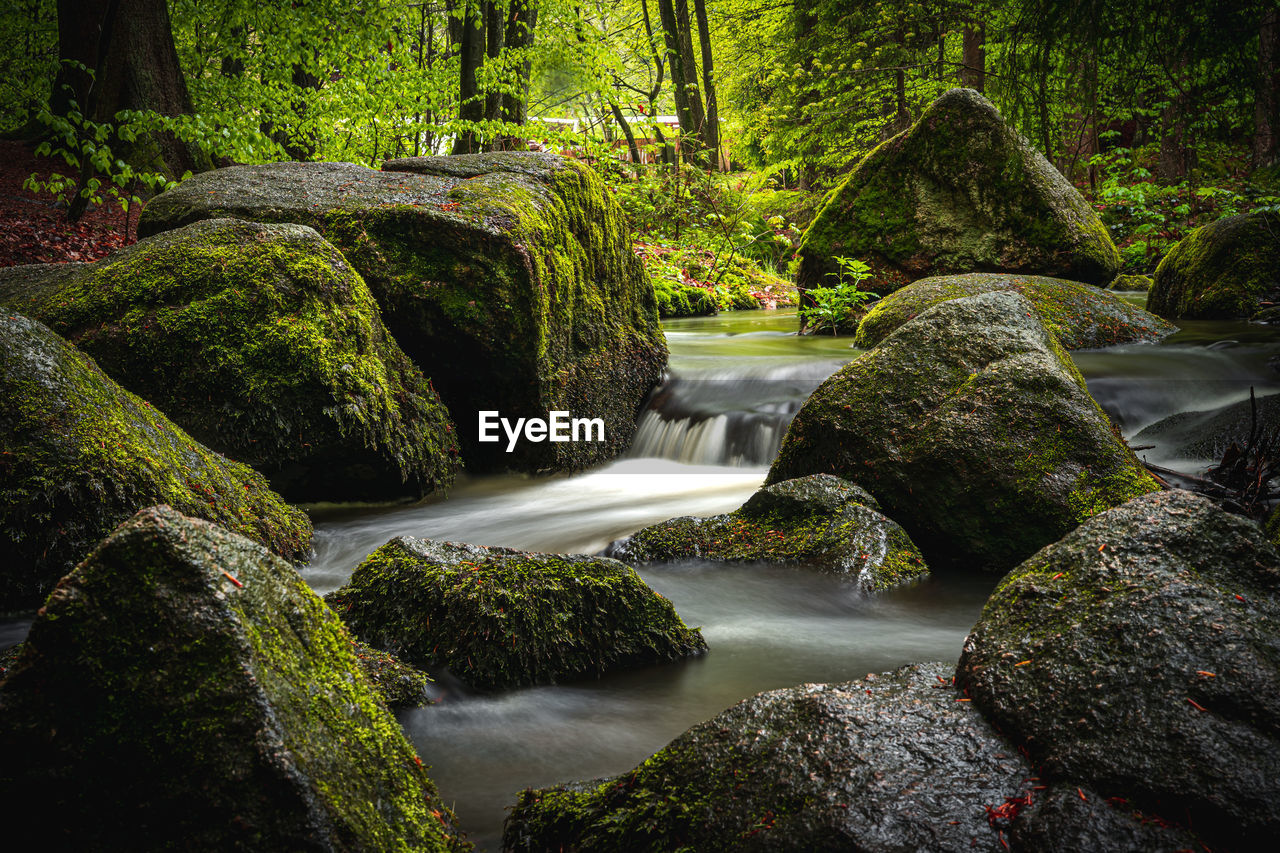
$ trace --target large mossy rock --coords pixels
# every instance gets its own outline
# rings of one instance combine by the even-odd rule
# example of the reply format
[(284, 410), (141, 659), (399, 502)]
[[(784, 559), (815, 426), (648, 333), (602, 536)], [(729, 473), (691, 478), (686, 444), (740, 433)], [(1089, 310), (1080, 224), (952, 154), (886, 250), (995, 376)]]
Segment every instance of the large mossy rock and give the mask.
[(903, 526), (934, 569), (958, 565), (1005, 571), (1094, 514), (1158, 487), (1117, 435), (1059, 342), (1036, 317), (1033, 305), (1018, 293), (996, 292), (939, 303), (896, 330), (877, 347), (830, 376), (803, 405), (790, 426), (767, 480), (770, 484), (813, 473), (832, 473), (860, 485), (877, 499), (883, 512)]
[(648, 587), (632, 569), (615, 560), (581, 555), (542, 554), (400, 536), (372, 553), (353, 573), (348, 584), (326, 598), (359, 639), (434, 673), (443, 669), (477, 689), (496, 689), (602, 675), (609, 670), (674, 660), (707, 649), (700, 632), (685, 625), (668, 600)]
[(1001, 850), (998, 832), (989, 823), (984, 809), (1024, 792), (1033, 770), (950, 685), (950, 666), (926, 663), (844, 684), (812, 684), (761, 693), (688, 730), (631, 772), (612, 780), (523, 791), (507, 822), (503, 842), (506, 851), (647, 851), (698, 850), (784, 851)]
[(763, 487), (740, 508), (730, 513), (706, 518), (681, 517), (651, 526), (611, 545), (607, 555), (630, 562), (650, 562), (696, 559), (739, 562), (772, 562), (812, 567), (847, 577), (867, 592), (878, 591), (919, 579), (929, 573), (923, 557), (903, 529), (878, 511), (878, 503), (862, 489), (832, 475), (816, 474)]
[(164, 503), (260, 542), (287, 559), (299, 561), (309, 557), (312, 526), (307, 516), (272, 492), (263, 476), (202, 446), (153, 407), (118, 386), (89, 359), (42, 325), (23, 316), (0, 312), (0, 506), (0, 610), (38, 606), (56, 582), (86, 556), (100, 539), (143, 507)]
[(309, 227), (224, 219), (203, 221), (145, 239), (95, 264), (23, 266), (0, 271), (0, 302), (43, 322), (85, 352), (122, 385), (152, 403), (201, 442), (264, 473), (276, 489), (293, 500), (376, 500), (425, 494), (450, 485), (457, 463), (456, 439), (442, 402), (385, 329), (368, 288), (335, 248)]
[[(578, 470), (616, 456), (629, 446), (638, 412), (649, 390), (658, 382), (668, 353), (658, 320), (653, 287), (634, 253), (622, 212), (588, 166), (552, 155), (507, 153), (394, 160), (385, 172), (339, 163), (287, 163), (233, 167), (199, 175), (148, 202), (139, 226), (140, 235), (171, 229), (199, 219), (225, 217), (310, 225), (336, 245), (368, 284), (394, 337), (429, 378), (454, 417), (466, 465), (472, 470)], [(506, 442), (478, 443), (477, 421), (479, 410), (499, 411), (505, 418), (545, 417), (551, 409), (605, 421), (604, 442), (520, 442), (513, 453), (505, 453)]]
[(1277, 505), (1265, 523), (1265, 530), (1272, 544), (1280, 549), (1280, 505)]
[(1185, 459), (1220, 461), (1232, 444), (1244, 449), (1255, 426), (1254, 406), (1256, 405), (1256, 426), (1262, 437), (1269, 431), (1280, 429), (1280, 393), (1256, 398), (1255, 404), (1245, 400), (1207, 411), (1184, 412), (1171, 415), (1146, 427), (1133, 437), (1134, 445), (1154, 444), (1164, 456)]
[(1020, 293), (1032, 302), (1040, 319), (1068, 350), (1104, 347), (1127, 343), (1157, 340), (1177, 330), (1175, 326), (1113, 295), (1090, 285), (1049, 277), (1007, 274), (972, 273), (961, 275), (933, 277), (914, 282), (878, 301), (860, 322), (854, 341), (855, 347), (872, 348), (899, 327), (929, 307), (942, 302), (989, 292), (1010, 291)]
[(1258, 212), (1223, 218), (1193, 231), (1169, 250), (1157, 267), (1148, 301), (1148, 310), (1171, 319), (1210, 319), (1249, 318), (1280, 305), (1280, 214), (1273, 212)]
[(1186, 821), (1222, 845), (1264, 850), (1280, 830), (1280, 581), (1280, 556), (1255, 524), (1185, 491), (1148, 495), (1097, 516), (1021, 564), (999, 584), (965, 644), (956, 679), (999, 730), (1023, 745), (1049, 776), (1088, 785), (1108, 797), (1119, 796), (1174, 821)]
[(876, 276), (864, 288), (884, 294), (917, 279), (944, 274), (983, 271), (1041, 274), (1105, 286), (1116, 276), (1121, 260), (1103, 224), (1077, 190), (1003, 118), (992, 104), (972, 89), (950, 89), (928, 107), (914, 126), (882, 144), (867, 155), (843, 183), (831, 192), (801, 241), (798, 283), (803, 290), (833, 283), (827, 276), (838, 271), (835, 256), (855, 257), (870, 264)]
[(441, 850), (458, 848), (451, 816), (399, 726), (362, 674), (346, 630), (292, 568), (260, 546), (215, 526), (161, 507), (142, 511), (112, 534), (54, 590), (0, 692), (0, 796), (7, 805), (6, 838), (19, 849), (128, 850)]

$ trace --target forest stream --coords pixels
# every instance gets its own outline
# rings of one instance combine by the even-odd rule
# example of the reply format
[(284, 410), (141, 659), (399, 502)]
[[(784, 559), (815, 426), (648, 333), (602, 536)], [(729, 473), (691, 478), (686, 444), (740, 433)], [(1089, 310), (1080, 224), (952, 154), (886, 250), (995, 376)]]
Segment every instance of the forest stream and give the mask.
[[(788, 567), (740, 567), (686, 562), (641, 568), (643, 580), (670, 599), (686, 622), (703, 630), (711, 652), (684, 662), (612, 674), (598, 680), (474, 696), (444, 675), (435, 683), (437, 705), (402, 713), (400, 720), (477, 849), (497, 850), (506, 809), (521, 788), (614, 775), (627, 771), (691, 726), (756, 692), (808, 682), (845, 681), (920, 660), (953, 661), (997, 578), (992, 574), (945, 575), (868, 598), (855, 593), (837, 578)], [(860, 353), (843, 337), (797, 337), (794, 311), (754, 311), (664, 322), (671, 355), (666, 383), (652, 395), (628, 457), (572, 477), (498, 476), (463, 480), (446, 499), (389, 508), (314, 507), (316, 557), (303, 575), (321, 594), (339, 587), (365, 555), (395, 536), (407, 535), (545, 551), (592, 553), (646, 525), (681, 515), (710, 515), (735, 509), (761, 484), (793, 413), (825, 377)], [(1280, 390), (1280, 374), (1267, 363), (1280, 355), (1280, 330), (1260, 324), (1185, 321), (1180, 332), (1161, 342), (1072, 353), (1092, 392), (1129, 438), (1148, 424), (1175, 412), (1208, 409), (1246, 398), (1252, 385), (1259, 395)], [(1157, 447), (1143, 453), (1154, 462), (1192, 473), (1208, 464), (1168, 460)], [(1126, 296), (1141, 305), (1144, 294)]]

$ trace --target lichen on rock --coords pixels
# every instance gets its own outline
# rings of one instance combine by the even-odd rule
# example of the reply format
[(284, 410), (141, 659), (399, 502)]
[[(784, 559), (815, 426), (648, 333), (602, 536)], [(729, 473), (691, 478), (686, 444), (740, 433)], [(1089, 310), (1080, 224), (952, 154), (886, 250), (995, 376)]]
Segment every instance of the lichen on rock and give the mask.
[(1149, 311), (1171, 319), (1219, 319), (1256, 317), (1280, 304), (1280, 213), (1262, 211), (1223, 218), (1194, 230), (1167, 252), (1157, 268), (1148, 301)]
[(853, 346), (872, 348), (897, 328), (927, 308), (944, 301), (990, 292), (1008, 291), (1020, 293), (1031, 301), (1040, 319), (1067, 350), (1104, 347), (1127, 343), (1156, 340), (1176, 331), (1176, 327), (1166, 321), (1091, 285), (1043, 276), (1010, 274), (971, 273), (961, 275), (941, 276), (918, 280), (877, 301), (858, 326)]
[(153, 407), (118, 386), (89, 359), (38, 322), (0, 310), (0, 480), (0, 610), (38, 606), (55, 583), (78, 563), (104, 535), (141, 508), (161, 502), (260, 542), (288, 560), (302, 560), (310, 555), (311, 523), (303, 512), (286, 504), (259, 474), (202, 446)]
[(820, 569), (848, 578), (869, 593), (918, 580), (929, 573), (923, 557), (902, 528), (879, 512), (877, 502), (862, 489), (832, 475), (816, 474), (763, 487), (739, 509), (727, 514), (704, 518), (682, 517), (653, 525), (611, 545), (607, 555), (630, 562), (649, 562), (696, 559), (738, 562), (784, 563)]
[[(588, 166), (555, 155), (500, 153), (391, 161), (386, 172), (338, 163), (285, 163), (234, 167), (196, 176), (147, 203), (138, 229), (144, 235), (219, 216), (310, 225), (335, 244), (368, 284), (395, 339), (433, 382), (457, 424), (463, 457), (470, 470), (578, 470), (611, 458), (627, 449), (643, 399), (659, 379), (668, 354), (658, 321), (653, 287), (633, 251), (621, 210)], [(508, 455), (503, 443), (479, 443), (475, 427), (481, 410), (501, 412), (505, 417), (545, 417), (551, 409), (605, 421), (604, 442), (522, 442)]]
[(875, 275), (862, 288), (883, 295), (914, 280), (937, 275), (983, 271), (1040, 274), (1104, 286), (1116, 276), (1121, 259), (1104, 225), (1078, 191), (1004, 119), (990, 102), (972, 89), (951, 89), (929, 105), (915, 125), (873, 149), (827, 198), (800, 243), (798, 284), (802, 291), (829, 283), (828, 276), (838, 272), (835, 256), (855, 257), (870, 264)]
[(960, 565), (1003, 572), (1098, 512), (1159, 488), (1124, 443), (1086, 389), (1082, 376), (1026, 298), (1013, 292), (996, 292), (938, 303), (900, 327), (876, 347), (833, 374), (806, 401), (791, 424), (767, 480), (774, 483), (813, 473), (831, 473), (864, 487), (919, 546), (933, 570)]
[(700, 631), (687, 627), (667, 599), (650, 589), (631, 568), (615, 560), (581, 555), (539, 554), (508, 549), (398, 537), (375, 551), (354, 571), (347, 585), (325, 597), (359, 639), (436, 674), (444, 669), (473, 688), (492, 689), (599, 676), (609, 670), (669, 661), (706, 650)]
[(457, 463), (456, 437), (442, 402), (386, 330), (368, 288), (335, 247), (309, 227), (222, 219), (201, 221), (144, 239), (94, 264), (25, 266), (0, 271), (0, 303), (40, 320), (94, 358), (110, 376), (157, 407), (201, 442), (266, 474), (276, 489), (296, 500), (379, 500), (422, 496), (450, 485)]
[(992, 723), (1027, 750), (1048, 777), (1090, 786), (1106, 797), (1124, 797), (1137, 807), (1198, 829), (1214, 849), (1264, 849), (1280, 827), (1280, 676), (1280, 555), (1251, 520), (1224, 511), (1206, 499), (1181, 490), (1146, 495), (1097, 516), (1020, 564), (1001, 581), (964, 644), (956, 679)]
[(362, 675), (347, 631), (291, 567), (255, 543), (164, 507), (143, 510), (105, 539), (75, 571), (61, 581), (32, 627), (22, 654), (0, 689), (0, 795), (9, 808), (5, 837), (21, 849), (147, 850), (462, 850), (453, 819), (393, 717)]

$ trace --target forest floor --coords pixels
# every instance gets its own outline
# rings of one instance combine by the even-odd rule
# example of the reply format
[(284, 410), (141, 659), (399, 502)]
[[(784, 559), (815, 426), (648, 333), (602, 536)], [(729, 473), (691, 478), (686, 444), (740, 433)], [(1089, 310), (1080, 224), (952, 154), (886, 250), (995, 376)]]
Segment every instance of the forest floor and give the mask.
[(117, 204), (105, 204), (88, 210), (78, 223), (67, 222), (65, 207), (46, 194), (38, 194), (24, 188), (23, 184), (33, 173), (46, 180), (51, 173), (66, 173), (69, 169), (61, 159), (36, 157), (31, 146), (23, 142), (0, 141), (0, 267), (32, 263), (55, 263), (96, 260), (136, 240), (136, 224), (140, 208), (135, 206), (128, 218)]

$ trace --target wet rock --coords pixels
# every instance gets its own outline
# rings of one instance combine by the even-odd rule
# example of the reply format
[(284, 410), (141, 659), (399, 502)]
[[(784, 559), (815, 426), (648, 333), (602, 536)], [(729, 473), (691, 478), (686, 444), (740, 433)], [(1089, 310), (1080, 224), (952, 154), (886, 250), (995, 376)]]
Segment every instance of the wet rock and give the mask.
[(991, 722), (1028, 751), (1046, 774), (1129, 800), (1133, 806), (1172, 820), (1188, 820), (1211, 844), (1260, 850), (1280, 827), (1280, 664), (1280, 556), (1253, 522), (1221, 510), (1207, 500), (1187, 492), (1171, 491), (1142, 497), (1097, 516), (1018, 566), (1001, 582), (965, 643), (956, 678)]
[(1280, 505), (1277, 505), (1266, 522), (1265, 527), (1266, 532), (1272, 543), (1280, 549)]
[(1099, 285), (1109, 284), (1119, 269), (1120, 257), (1103, 224), (1073, 186), (1001, 116), (994, 106), (974, 90), (950, 89), (928, 107), (914, 126), (880, 145), (864, 158), (846, 180), (830, 194), (801, 241), (798, 283), (802, 290), (832, 284), (837, 255), (869, 262), (876, 276), (863, 287), (883, 295), (911, 281), (937, 275), (983, 271), (1039, 274)]
[(612, 669), (665, 662), (706, 650), (700, 631), (687, 628), (667, 599), (650, 589), (632, 569), (615, 560), (581, 555), (551, 555), (398, 536), (368, 557), (353, 573), (348, 584), (326, 598), (359, 639), (434, 673), (444, 669), (474, 688), (494, 689), (600, 675)]
[(119, 387), (90, 360), (44, 326), (22, 316), (0, 310), (0, 468), (0, 610), (39, 606), (58, 579), (70, 571), (104, 535), (141, 508), (164, 502), (185, 513), (215, 522), (265, 545), (289, 560), (303, 560), (310, 555), (311, 523), (304, 513), (284, 503), (261, 475), (202, 446), (153, 407)]
[(432, 680), (427, 674), (401, 661), (392, 655), (361, 642), (352, 640), (353, 649), (361, 669), (383, 701), (392, 709), (420, 707), (431, 703), (428, 693), (428, 686)]
[(870, 851), (923, 850), (947, 851), (1002, 850), (998, 833), (988, 822), (984, 808), (1025, 792), (1032, 770), (951, 687), (949, 665), (922, 664), (844, 684), (809, 684), (759, 694), (688, 730), (631, 772), (612, 780), (523, 791), (506, 824), (503, 843), (506, 850), (555, 851), (619, 850)]
[(1273, 212), (1258, 212), (1223, 218), (1193, 231), (1168, 251), (1157, 268), (1148, 302), (1148, 310), (1167, 318), (1207, 319), (1250, 318), (1280, 303), (1280, 215)]
[(1149, 291), (1153, 283), (1152, 277), (1147, 275), (1120, 274), (1115, 277), (1107, 287), (1108, 290), (1117, 291)]
[(996, 292), (939, 303), (896, 330), (877, 347), (830, 376), (803, 405), (791, 425), (767, 479), (770, 484), (808, 474), (829, 472), (858, 484), (878, 499), (883, 512), (903, 526), (934, 569), (959, 565), (1004, 571), (1092, 515), (1158, 487), (1112, 428), (1068, 356), (1036, 316), (1032, 304), (1018, 293)]
[[(1143, 429), (1132, 439), (1135, 445), (1155, 444), (1163, 455), (1175, 458), (1220, 461), (1225, 451), (1233, 444), (1244, 447), (1254, 426), (1253, 408), (1248, 400), (1207, 411), (1178, 413), (1165, 418)], [(1262, 431), (1280, 428), (1280, 394), (1257, 398), (1257, 424)]]
[[(430, 379), (454, 418), (465, 463), (470, 470), (577, 470), (610, 459), (628, 448), (639, 410), (649, 390), (659, 381), (668, 351), (658, 321), (653, 286), (632, 251), (629, 231), (620, 208), (587, 166), (550, 154), (499, 153), (392, 161), (389, 172), (336, 163), (285, 163), (234, 167), (198, 175), (149, 202), (138, 227), (141, 235), (172, 229), (196, 220), (227, 216), (260, 221), (294, 222), (312, 226), (337, 247), (369, 286), (395, 339)], [(507, 418), (546, 418), (551, 409), (605, 421), (604, 441), (550, 442), (521, 441), (507, 454), (505, 442), (479, 443), (478, 412), (497, 411)]]
[(244, 538), (162, 507), (144, 510), (102, 542), (86, 561), (60, 583), (33, 626), (21, 657), (0, 689), (0, 796), (7, 805), (6, 838), (19, 849), (132, 850), (442, 850), (458, 848), (451, 817), (402, 732), (361, 672), (342, 624), (289, 565)]
[(700, 559), (740, 562), (773, 562), (814, 567), (847, 577), (870, 593), (917, 580), (928, 573), (923, 557), (902, 528), (878, 512), (878, 503), (863, 489), (831, 475), (818, 474), (790, 480), (762, 488), (739, 509), (727, 514), (704, 518), (686, 517), (673, 519), (646, 528), (610, 546), (607, 555), (631, 562), (643, 562)]
[(0, 302), (43, 322), (85, 352), (123, 386), (152, 403), (202, 443), (265, 473), (275, 489), (295, 500), (379, 500), (421, 496), (451, 484), (457, 462), (456, 440), (448, 415), (435, 392), (386, 331), (371, 293), (335, 247), (310, 228), (223, 219), (204, 221), (147, 238), (95, 264), (26, 266), (0, 270)]
[(1115, 296), (1090, 285), (1040, 276), (980, 273), (934, 277), (914, 282), (878, 301), (859, 324), (853, 345), (863, 348), (873, 347), (903, 324), (930, 306), (946, 301), (989, 292), (1007, 291), (1020, 293), (1032, 302), (1040, 319), (1068, 350), (1105, 347), (1126, 343), (1157, 340), (1177, 330), (1175, 326)]
[(1186, 829), (1170, 825), (1164, 820), (1135, 810), (1119, 797), (1110, 802), (1092, 790), (1068, 784), (1056, 784), (1034, 798), (1032, 804), (1021, 811), (1012, 823), (1009, 838), (1012, 850), (1030, 853), (1079, 853), (1083, 851), (1160, 851), (1164, 853), (1203, 849), (1198, 838)]

